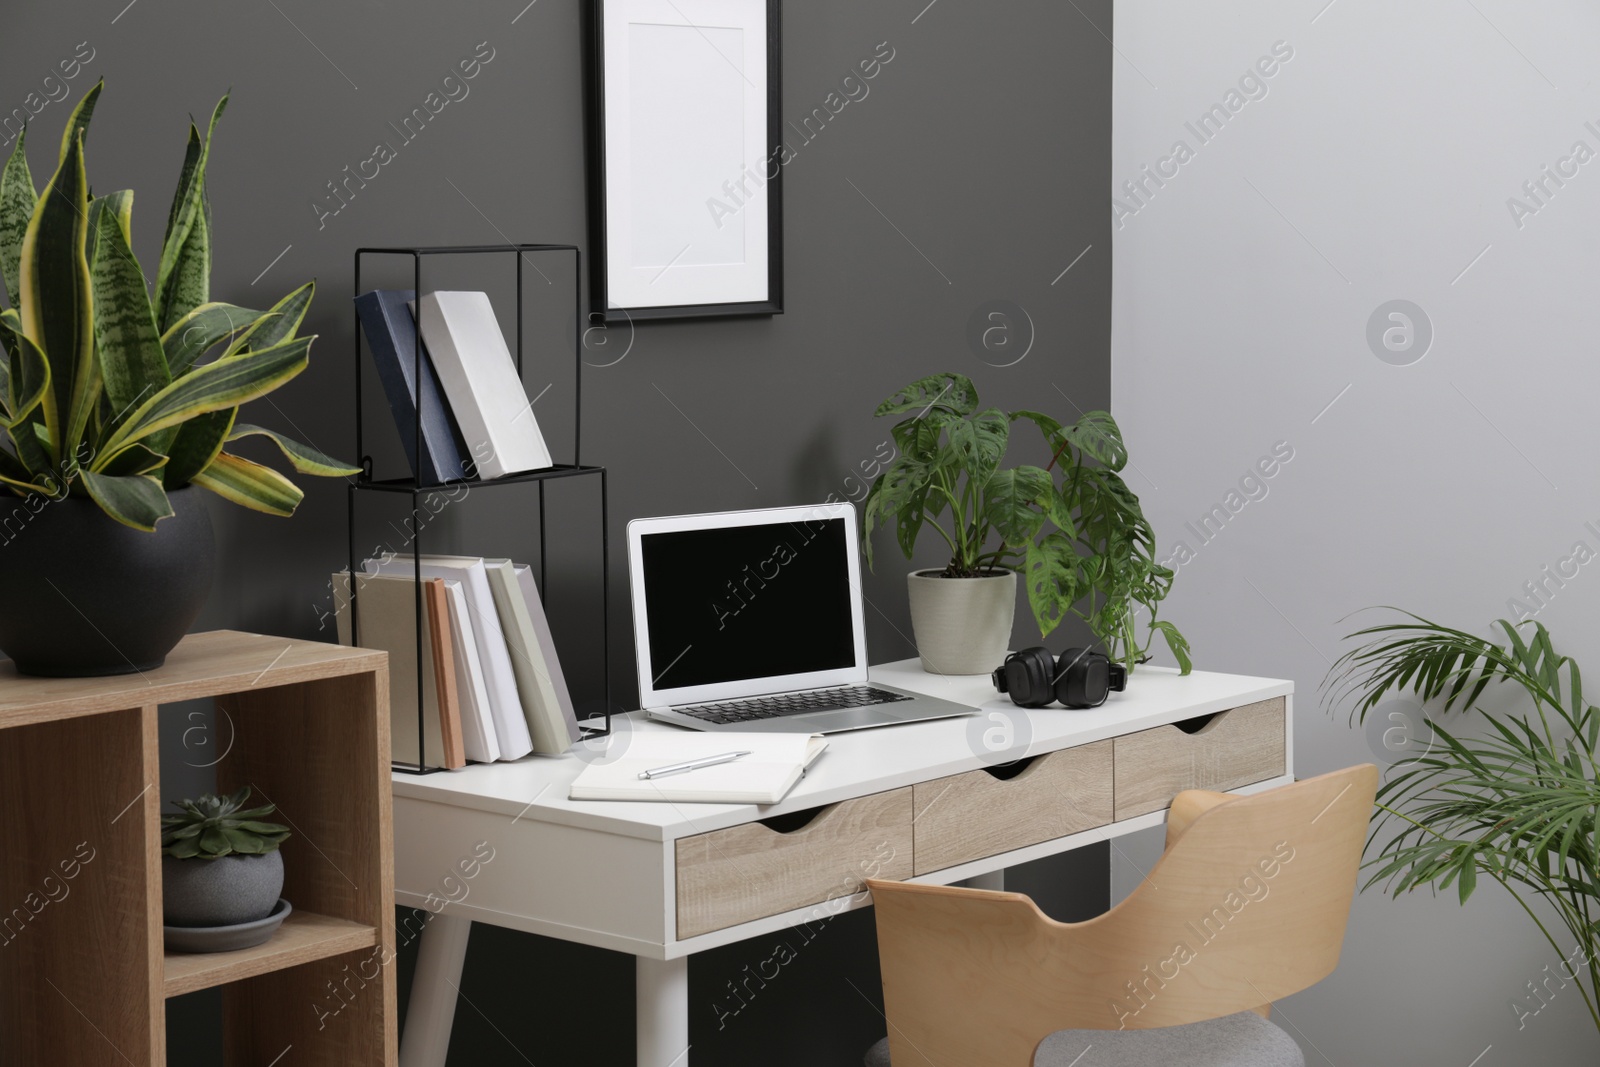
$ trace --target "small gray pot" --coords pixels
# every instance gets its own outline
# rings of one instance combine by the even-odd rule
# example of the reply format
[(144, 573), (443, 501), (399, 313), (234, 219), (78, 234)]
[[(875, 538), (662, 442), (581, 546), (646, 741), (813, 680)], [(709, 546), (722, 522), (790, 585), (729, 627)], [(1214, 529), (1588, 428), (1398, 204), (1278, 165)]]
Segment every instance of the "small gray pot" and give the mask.
[(1010, 645), (1016, 602), (1016, 574), (1010, 571), (978, 578), (944, 578), (939, 570), (924, 570), (908, 574), (908, 592), (914, 635), (924, 671), (944, 675), (977, 675), (990, 673), (1002, 663)]
[(259, 855), (231, 855), (213, 859), (195, 858), (179, 860), (163, 855), (163, 911), (165, 925), (187, 927), (228, 926), (256, 921), (267, 917), (276, 905), (284, 883), (284, 870), (280, 851), (275, 850)]

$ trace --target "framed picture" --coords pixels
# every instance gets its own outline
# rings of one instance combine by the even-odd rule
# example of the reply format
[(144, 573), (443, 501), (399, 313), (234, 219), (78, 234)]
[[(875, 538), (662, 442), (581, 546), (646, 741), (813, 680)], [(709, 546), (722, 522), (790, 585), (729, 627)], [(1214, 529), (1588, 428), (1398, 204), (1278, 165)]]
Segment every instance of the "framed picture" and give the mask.
[(592, 314), (607, 321), (780, 314), (782, 310), (782, 188), (779, 0), (589, 0), (586, 9), (589, 44), (588, 99), (589, 205)]

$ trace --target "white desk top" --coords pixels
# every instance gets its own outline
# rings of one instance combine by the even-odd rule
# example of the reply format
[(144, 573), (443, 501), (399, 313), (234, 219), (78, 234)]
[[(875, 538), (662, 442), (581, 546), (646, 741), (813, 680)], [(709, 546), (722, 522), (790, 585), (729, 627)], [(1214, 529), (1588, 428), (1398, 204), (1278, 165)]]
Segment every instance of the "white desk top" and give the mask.
[(828, 749), (781, 804), (769, 806), (581, 801), (567, 800), (569, 784), (585, 764), (626, 743), (631, 732), (679, 729), (647, 720), (642, 713), (612, 716), (613, 736), (578, 745), (562, 757), (533, 757), (423, 776), (393, 773), (394, 796), (650, 840), (667, 841), (894, 788), (1184, 720), (1294, 692), (1292, 681), (1202, 672), (1183, 677), (1171, 668), (1139, 667), (1124, 693), (1114, 693), (1103, 707), (1091, 710), (1021, 709), (996, 694), (987, 676), (936, 676), (923, 672), (914, 658), (871, 668), (871, 680), (984, 709), (984, 714), (830, 735)]

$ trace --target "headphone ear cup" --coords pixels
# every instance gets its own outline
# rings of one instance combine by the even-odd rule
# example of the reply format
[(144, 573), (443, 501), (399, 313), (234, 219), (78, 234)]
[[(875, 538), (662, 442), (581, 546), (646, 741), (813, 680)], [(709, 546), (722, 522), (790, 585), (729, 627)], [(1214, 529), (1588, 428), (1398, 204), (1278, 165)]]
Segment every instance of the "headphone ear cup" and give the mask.
[(1043, 646), (1035, 646), (1015, 653), (1007, 659), (1005, 668), (1008, 692), (1013, 702), (1022, 707), (1035, 708), (1047, 706), (1055, 696), (1052, 683), (1055, 667), (1054, 657)]
[(1111, 681), (1109, 660), (1102, 653), (1084, 648), (1068, 648), (1061, 656), (1053, 685), (1053, 695), (1065, 708), (1086, 709), (1100, 706), (1107, 698)]

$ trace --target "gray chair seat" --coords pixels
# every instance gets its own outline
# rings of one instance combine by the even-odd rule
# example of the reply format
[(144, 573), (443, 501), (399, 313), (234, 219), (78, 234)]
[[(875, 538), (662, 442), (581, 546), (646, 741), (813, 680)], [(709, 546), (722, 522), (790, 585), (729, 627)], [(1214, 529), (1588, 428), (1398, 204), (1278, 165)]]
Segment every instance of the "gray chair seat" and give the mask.
[[(1245, 1012), (1223, 1018), (1180, 1026), (1145, 1030), (1115, 1031), (1071, 1030), (1057, 1032), (1044, 1039), (1034, 1060), (1034, 1067), (1263, 1067), (1305, 1067), (1305, 1058), (1295, 1041), (1280, 1028), (1253, 1012)], [(868, 1051), (863, 1067), (890, 1067), (887, 1037)], [(930, 1066), (922, 1057), (914, 1057), (914, 1063), (899, 1067), (956, 1067), (936, 1062)], [(927, 1049), (926, 1053), (937, 1061), (939, 1050)]]

